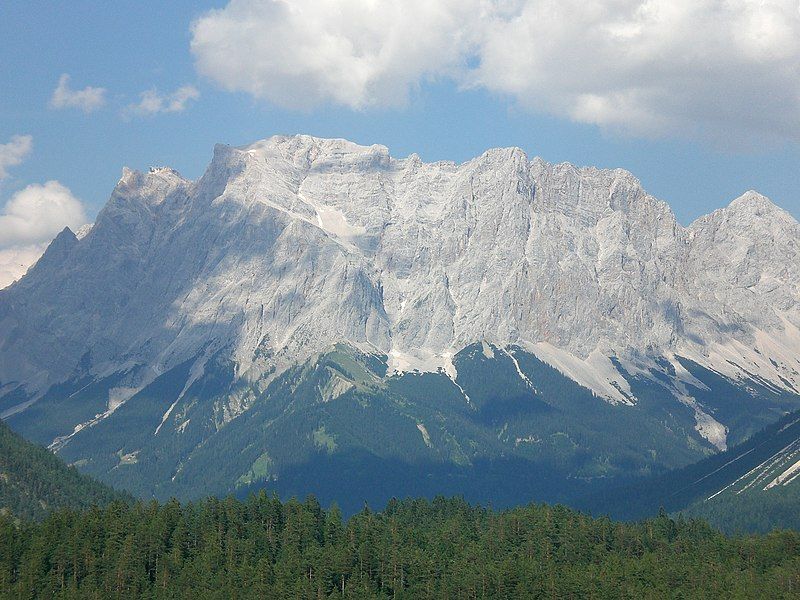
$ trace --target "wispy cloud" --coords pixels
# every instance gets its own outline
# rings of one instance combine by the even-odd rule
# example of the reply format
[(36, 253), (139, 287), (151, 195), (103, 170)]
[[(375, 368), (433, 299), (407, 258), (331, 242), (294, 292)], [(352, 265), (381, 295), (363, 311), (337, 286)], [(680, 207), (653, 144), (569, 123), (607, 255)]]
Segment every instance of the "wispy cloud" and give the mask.
[(153, 115), (163, 113), (175, 113), (184, 111), (190, 102), (196, 100), (200, 97), (200, 93), (193, 85), (185, 85), (168, 94), (161, 94), (155, 89), (151, 89), (141, 93), (139, 102), (128, 106), (125, 110), (125, 114), (133, 114), (142, 116)]
[(49, 106), (55, 109), (76, 108), (88, 113), (92, 112), (104, 106), (106, 101), (105, 96), (106, 92), (106, 88), (94, 87), (88, 86), (80, 90), (71, 89), (69, 85), (70, 77), (68, 74), (62, 74), (50, 100)]
[(0, 144), (0, 180), (5, 179), (8, 175), (8, 169), (21, 163), (31, 153), (33, 146), (33, 138), (29, 135), (14, 135), (8, 143)]
[(463, 88), (481, 88), (509, 98), (523, 108), (636, 135), (677, 135), (731, 140), (765, 138), (800, 140), (800, 14), (796, 0), (601, 0), (589, 3), (578, 0), (363, 0), (231, 0), (226, 7), (205, 13), (191, 25), (191, 47), (198, 71), (229, 91), (241, 91), (288, 108), (306, 108), (328, 103), (359, 109), (402, 105), (414, 89), (426, 80), (448, 78)]

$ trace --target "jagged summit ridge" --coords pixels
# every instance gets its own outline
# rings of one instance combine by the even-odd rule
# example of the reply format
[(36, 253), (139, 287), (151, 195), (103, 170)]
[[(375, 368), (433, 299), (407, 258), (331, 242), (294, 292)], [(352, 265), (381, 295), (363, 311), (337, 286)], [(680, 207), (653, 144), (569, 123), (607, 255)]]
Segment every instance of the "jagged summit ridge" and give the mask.
[(754, 190), (749, 190), (737, 198), (731, 201), (728, 208), (732, 210), (753, 210), (757, 212), (782, 211), (767, 197)]
[[(143, 173), (126, 169), (94, 226), (83, 238), (59, 245), (57, 266), (45, 259), (18, 283), (0, 294), (0, 382), (17, 382), (36, 395), (81, 369), (98, 376), (128, 368), (133, 373), (124, 387), (134, 390), (183, 361), (203, 362), (219, 351), (231, 356), (239, 376), (257, 382), (340, 342), (388, 357), (390, 370), (443, 370), (454, 377), (452, 356), (470, 343), (485, 341), (498, 347), (521, 346), (609, 401), (637, 401), (614, 361), (636, 374), (666, 359), (674, 371), (664, 385), (692, 402), (683, 385), (690, 379), (674, 358), (683, 355), (730, 378), (757, 377), (780, 389), (800, 390), (800, 333), (800, 226), (793, 218), (753, 191), (687, 227), (680, 225), (667, 204), (649, 195), (631, 173), (531, 160), (520, 148), (493, 149), (465, 163), (424, 163), (417, 155), (394, 159), (386, 147), (303, 136), (276, 136), (244, 147), (216, 146), (211, 164), (200, 179), (190, 182), (168, 167)], [(698, 405), (698, 426), (720, 430)]]

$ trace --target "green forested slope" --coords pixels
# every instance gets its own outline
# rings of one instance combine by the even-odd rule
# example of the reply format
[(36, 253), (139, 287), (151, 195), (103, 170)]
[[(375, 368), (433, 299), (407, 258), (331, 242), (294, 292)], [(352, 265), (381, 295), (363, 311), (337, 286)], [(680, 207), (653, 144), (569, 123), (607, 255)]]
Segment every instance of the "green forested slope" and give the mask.
[(759, 489), (741, 494), (723, 494), (710, 500), (699, 501), (680, 511), (685, 515), (705, 519), (714, 526), (727, 533), (750, 532), (767, 532), (777, 528), (800, 531), (800, 484), (787, 487), (779, 487), (764, 491)]
[[(523, 349), (480, 343), (466, 347), (454, 356), (455, 381), (443, 372), (390, 374), (386, 357), (368, 354), (344, 343), (278, 374), (264, 389), (235, 377), (236, 366), (221, 353), (206, 361), (201, 378), (191, 379), (191, 360), (163, 373), (106, 417), (76, 431), (74, 426), (105, 410), (110, 391), (122, 383), (112, 376), (91, 383), (80, 377), (53, 389), (27, 409), (10, 417), (9, 424), (27, 438), (47, 446), (56, 440), (57, 454), (94, 478), (143, 498), (195, 500), (211, 495), (244, 497), (263, 488), (284, 498), (314, 494), (325, 506), (335, 501), (347, 515), (359, 510), (364, 500), (381, 507), (392, 497), (464, 496), (471, 502), (507, 507), (530, 501), (571, 503), (590, 492), (619, 482), (621, 478), (642, 477), (687, 465), (717, 451), (697, 432), (694, 410), (671, 395), (649, 375), (623, 373), (638, 401), (634, 405), (610, 404)], [(687, 361), (685, 368), (720, 394), (696, 388), (710, 414), (724, 414), (732, 424), (728, 437), (731, 445), (800, 405), (800, 397), (752, 382), (752, 393)]]
[(39, 519), (54, 509), (66, 507), (78, 508), (87, 507), (93, 504), (105, 504), (115, 499), (122, 499), (127, 497), (65, 465), (61, 460), (46, 449), (26, 441), (12, 431), (0, 420), (0, 513), (21, 517)]
[(800, 456), (800, 410), (783, 417), (743, 442), (723, 452), (685, 467), (594, 493), (575, 503), (580, 507), (596, 514), (606, 514), (619, 519), (638, 519), (653, 515), (662, 507), (670, 513), (681, 512), (706, 519), (714, 526), (726, 532), (764, 532), (777, 528), (800, 529), (800, 477), (795, 477)]
[(593, 519), (565, 508), (533, 505), (499, 513), (470, 506), (462, 500), (425, 500), (391, 501), (382, 514), (363, 510), (344, 523), (338, 510), (323, 511), (315, 500), (282, 502), (261, 492), (245, 501), (208, 499), (195, 504), (113, 504), (103, 509), (57, 511), (40, 524), (19, 524), (0, 516), (0, 597), (97, 598), (661, 598), (790, 598), (800, 593), (800, 534), (792, 532), (729, 539), (699, 521), (674, 521), (664, 515), (636, 524), (619, 524), (606, 519)]

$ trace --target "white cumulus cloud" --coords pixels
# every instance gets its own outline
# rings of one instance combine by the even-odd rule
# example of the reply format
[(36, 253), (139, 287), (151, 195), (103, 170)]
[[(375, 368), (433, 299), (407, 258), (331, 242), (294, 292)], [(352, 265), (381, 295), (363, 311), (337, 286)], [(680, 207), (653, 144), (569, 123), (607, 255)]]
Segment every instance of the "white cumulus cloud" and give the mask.
[(42, 244), (37, 244), (0, 249), (0, 289), (4, 288), (21, 278), (34, 263), (39, 259), (48, 245), (44, 243)]
[(481, 12), (478, 0), (388, 0), (381, 2), (366, 0), (265, 0), (233, 0), (223, 9), (210, 11), (193, 23), (191, 47), (199, 71), (230, 91), (243, 91), (284, 106), (306, 108), (320, 103), (331, 102), (355, 108), (402, 105), (407, 99), (409, 91), (422, 80), (456, 72), (466, 59), (470, 22), (465, 17), (473, 11)]
[(33, 140), (31, 135), (14, 135), (8, 143), (0, 144), (0, 180), (5, 179), (8, 175), (8, 169), (21, 163), (31, 153), (33, 146)]
[(191, 45), (198, 71), (229, 91), (241, 91), (283, 106), (302, 109), (329, 102), (355, 108), (403, 105), (411, 90), (427, 79), (448, 77), (461, 87), (477, 87), (507, 97), (526, 108), (637, 135), (683, 135), (735, 141), (767, 138), (800, 140), (800, 5), (797, 0), (466, 0), (231, 0), (226, 7), (205, 13), (193, 23)]
[(193, 85), (187, 85), (181, 87), (169, 94), (161, 94), (155, 89), (148, 90), (140, 94), (140, 100), (138, 103), (129, 105), (126, 109), (127, 113), (142, 115), (150, 115), (162, 113), (172, 113), (184, 111), (187, 107), (189, 102), (199, 98), (200, 93)]
[(92, 112), (102, 107), (105, 103), (106, 88), (88, 86), (80, 90), (71, 89), (69, 85), (70, 77), (68, 74), (62, 74), (50, 100), (50, 107), (55, 109), (72, 108), (76, 108), (88, 113)]
[(0, 216), (0, 289), (23, 275), (29, 266), (39, 258), (51, 239), (67, 226), (74, 231), (88, 222), (82, 202), (74, 196), (68, 188), (56, 181), (49, 181), (43, 184), (32, 184), (15, 193), (7, 202)]

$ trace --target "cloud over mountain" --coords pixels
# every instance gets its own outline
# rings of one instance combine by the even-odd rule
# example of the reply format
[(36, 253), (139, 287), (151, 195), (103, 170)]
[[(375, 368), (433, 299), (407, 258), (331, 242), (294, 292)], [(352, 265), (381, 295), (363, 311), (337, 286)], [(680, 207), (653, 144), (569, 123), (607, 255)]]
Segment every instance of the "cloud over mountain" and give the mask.
[(140, 102), (129, 105), (126, 109), (126, 114), (136, 114), (142, 116), (153, 115), (163, 113), (172, 113), (183, 112), (187, 107), (190, 102), (198, 99), (200, 94), (196, 87), (189, 85), (185, 85), (168, 94), (159, 93), (155, 88), (145, 91), (140, 94)]
[(0, 216), (0, 288), (4, 287), (23, 275), (29, 266), (35, 262), (46, 248), (48, 242), (62, 229), (68, 225), (74, 230), (86, 223), (87, 219), (82, 202), (74, 196), (68, 188), (56, 181), (49, 181), (44, 184), (32, 184), (15, 193), (6, 204)]
[(468, 9), (478, 10), (478, 4), (472, 0), (463, 2), (414, 0), (403, 2), (372, 3), (353, 0), (342, 2), (320, 2), (301, 0), (297, 2), (234, 0), (225, 9), (210, 11), (193, 23), (191, 47), (199, 71), (230, 91), (242, 91), (283, 106), (304, 108), (327, 102), (358, 108), (401, 105), (406, 101), (409, 90), (424, 78), (455, 72), (469, 45), (469, 33), (463, 19)]
[(446, 77), (462, 87), (477, 87), (508, 97), (523, 107), (635, 135), (679, 135), (723, 140), (800, 139), (800, 11), (796, 2), (785, 0), (684, 1), (650, 0), (599, 1), (587, 5), (576, 0), (454, 1), (449, 0), (371, 3), (366, 0), (348, 0), (344, 2), (232, 0), (225, 8), (207, 12), (193, 23), (191, 46), (198, 71), (228, 90), (239, 91), (293, 109), (331, 103), (359, 109), (402, 105), (422, 81)]

